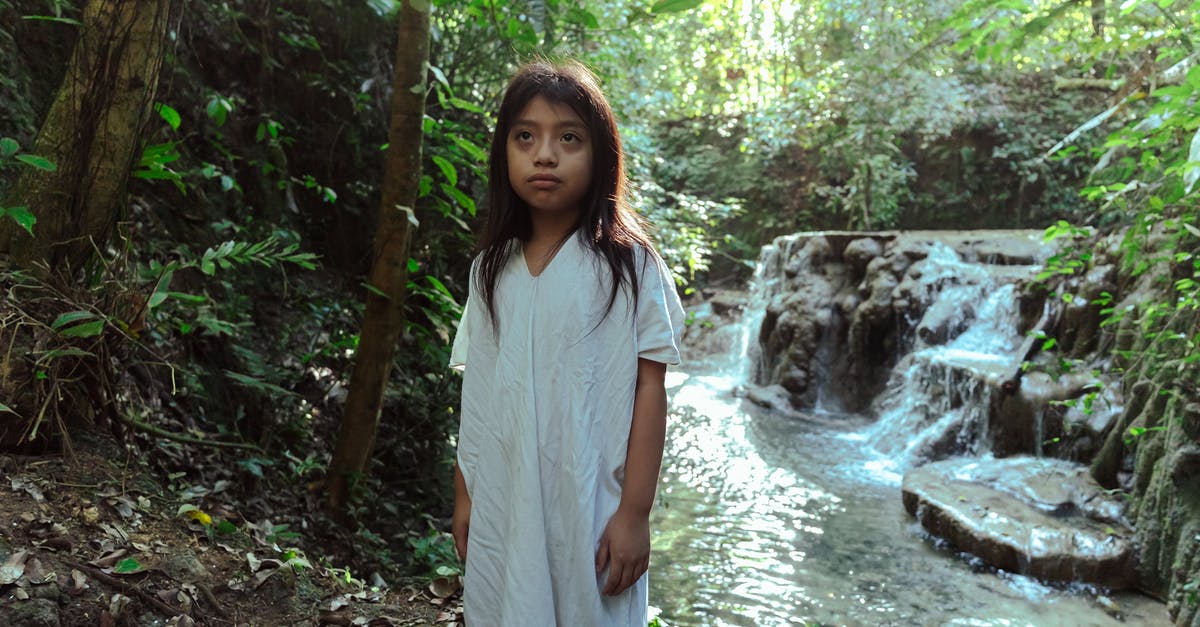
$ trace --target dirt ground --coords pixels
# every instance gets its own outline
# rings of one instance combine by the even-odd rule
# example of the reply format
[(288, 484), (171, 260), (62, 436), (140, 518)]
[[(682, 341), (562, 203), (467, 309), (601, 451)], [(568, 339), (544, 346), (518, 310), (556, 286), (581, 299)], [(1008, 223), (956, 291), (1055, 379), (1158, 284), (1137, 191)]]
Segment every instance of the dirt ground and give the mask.
[(137, 453), (110, 441), (104, 446), (76, 447), (73, 461), (59, 456), (27, 457), (0, 455), (0, 625), (43, 627), (85, 625), (117, 626), (260, 625), (367, 625), (371, 626), (462, 625), (456, 580), (410, 581), (390, 585), (377, 576), (365, 577), (289, 545), (295, 535), (268, 520), (251, 521), (241, 517), (220, 483), (208, 486), (169, 485), (148, 469)]

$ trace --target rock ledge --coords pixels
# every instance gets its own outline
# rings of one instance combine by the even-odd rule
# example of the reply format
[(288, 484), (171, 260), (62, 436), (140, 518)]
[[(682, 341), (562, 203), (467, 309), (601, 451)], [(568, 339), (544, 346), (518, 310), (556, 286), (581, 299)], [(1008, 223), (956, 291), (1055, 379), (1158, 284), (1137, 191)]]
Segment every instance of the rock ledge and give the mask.
[(1016, 457), (1001, 459), (951, 459), (924, 465), (907, 473), (903, 482), (903, 499), (906, 509), (931, 533), (1001, 569), (1050, 580), (1084, 581), (1118, 589), (1133, 586), (1134, 547), (1128, 538), (1130, 532), (1121, 521), (1121, 504), (1091, 479), (1084, 466), (1056, 459)]

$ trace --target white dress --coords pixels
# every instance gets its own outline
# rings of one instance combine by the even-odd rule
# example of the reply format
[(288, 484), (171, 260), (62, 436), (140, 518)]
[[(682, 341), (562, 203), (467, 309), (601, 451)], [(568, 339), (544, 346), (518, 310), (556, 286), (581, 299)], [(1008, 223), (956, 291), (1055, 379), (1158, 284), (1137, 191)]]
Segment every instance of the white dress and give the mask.
[(676, 365), (684, 315), (668, 269), (658, 256), (635, 248), (635, 269), (641, 278), (635, 316), (627, 283), (619, 292), (612, 310), (603, 318), (610, 294), (611, 276), (607, 264), (576, 235), (569, 238), (539, 276), (531, 276), (518, 245), (497, 279), (495, 306), (500, 328), (494, 333), (473, 269), (468, 301), (452, 349), (451, 366), (464, 369), (458, 462), (472, 501), (464, 589), (465, 614), (470, 627), (643, 626), (647, 624), (647, 576), (616, 597), (601, 595), (608, 572), (595, 573), (594, 560), (601, 534), (620, 501), (639, 357)]

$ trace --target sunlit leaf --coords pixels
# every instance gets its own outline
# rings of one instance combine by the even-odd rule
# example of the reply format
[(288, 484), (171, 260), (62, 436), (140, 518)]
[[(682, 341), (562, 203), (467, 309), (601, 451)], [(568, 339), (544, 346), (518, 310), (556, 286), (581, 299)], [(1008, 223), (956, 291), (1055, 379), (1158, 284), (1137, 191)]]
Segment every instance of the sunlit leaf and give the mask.
[(650, 9), (651, 13), (658, 14), (686, 11), (697, 7), (703, 4), (703, 0), (659, 0)]
[(438, 167), (448, 181), (450, 185), (457, 185), (458, 179), (458, 175), (456, 170), (453, 165), (446, 158), (435, 155), (430, 158)]
[(0, 157), (9, 157), (16, 153), (20, 148), (19, 143), (13, 139), (8, 137), (0, 138)]
[(161, 103), (156, 103), (155, 108), (164, 121), (165, 121), (170, 125), (173, 130), (178, 130), (181, 123), (181, 117), (178, 111), (168, 105)]

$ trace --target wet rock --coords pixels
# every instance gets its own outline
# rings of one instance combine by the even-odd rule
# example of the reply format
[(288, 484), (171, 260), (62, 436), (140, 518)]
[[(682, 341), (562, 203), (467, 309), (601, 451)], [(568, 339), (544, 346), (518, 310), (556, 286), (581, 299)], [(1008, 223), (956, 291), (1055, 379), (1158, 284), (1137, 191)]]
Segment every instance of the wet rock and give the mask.
[(748, 295), (743, 291), (726, 291), (717, 291), (708, 301), (712, 309), (713, 314), (722, 317), (739, 314), (744, 308), (747, 302)]
[(1061, 460), (1025, 457), (986, 460), (954, 459), (926, 464), (907, 473), (902, 484), (904, 506), (929, 531), (998, 568), (1050, 580), (1090, 582), (1118, 589), (1133, 585), (1134, 553), (1123, 519), (1122, 503), (1109, 495), (1089, 476), (1085, 466)]
[(23, 627), (61, 627), (58, 603), (48, 599), (33, 598), (15, 603), (7, 617), (0, 613), (0, 617), (8, 621), (4, 624), (19, 625)]
[(972, 305), (968, 303), (959, 303), (948, 300), (943, 300), (935, 303), (928, 308), (917, 327), (917, 336), (928, 345), (938, 345), (947, 343), (963, 331), (974, 316), (974, 310)]
[(771, 386), (751, 386), (746, 389), (746, 398), (757, 405), (765, 408), (788, 413), (792, 411), (791, 405), (788, 399), (789, 395), (788, 391), (780, 386), (775, 385)]
[(863, 276), (869, 263), (880, 258), (883, 253), (883, 244), (877, 239), (865, 237), (851, 241), (847, 244), (843, 252), (843, 258), (851, 271), (851, 275), (856, 279)]

